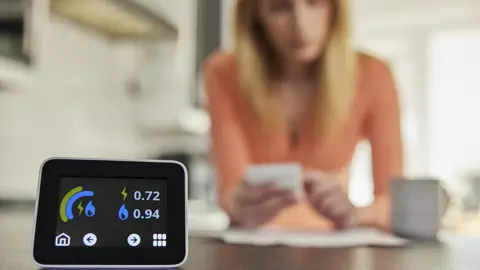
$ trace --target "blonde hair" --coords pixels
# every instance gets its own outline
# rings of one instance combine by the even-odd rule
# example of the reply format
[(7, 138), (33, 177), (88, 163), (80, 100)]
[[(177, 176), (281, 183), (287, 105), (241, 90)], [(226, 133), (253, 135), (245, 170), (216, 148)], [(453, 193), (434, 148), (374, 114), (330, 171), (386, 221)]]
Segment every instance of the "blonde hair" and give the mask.
[[(318, 70), (320, 81), (319, 88), (316, 93), (317, 97), (315, 117), (315, 130), (320, 134), (324, 135), (331, 134), (348, 116), (355, 93), (356, 75), (356, 54), (350, 40), (351, 34), (349, 18), (349, 0), (332, 0), (334, 9), (332, 24), (329, 34), (330, 38), (325, 50)], [(248, 100), (267, 127), (273, 127), (283, 123), (279, 118), (278, 109), (272, 96), (272, 76), (273, 69), (276, 65), (272, 50), (258, 24), (256, 4), (258, 0), (242, 0), (237, 2), (234, 27), (235, 39), (235, 51), (238, 61), (238, 70), (243, 89)]]

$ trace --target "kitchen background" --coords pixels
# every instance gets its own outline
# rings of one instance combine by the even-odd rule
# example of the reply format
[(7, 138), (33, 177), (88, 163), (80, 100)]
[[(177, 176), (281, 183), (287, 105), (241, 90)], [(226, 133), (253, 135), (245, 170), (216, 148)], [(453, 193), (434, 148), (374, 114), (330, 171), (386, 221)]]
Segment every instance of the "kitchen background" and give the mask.
[[(44, 159), (53, 156), (123, 158), (173, 158), (186, 163), (190, 170), (191, 198), (211, 203), (215, 202), (214, 167), (208, 163), (208, 116), (202, 109), (202, 90), (201, 69), (204, 58), (218, 48), (232, 48), (231, 25), (233, 0), (0, 0), (0, 200), (34, 200), (36, 193), (39, 166)], [(410, 178), (435, 177), (445, 180), (454, 191), (462, 192), (463, 180), (480, 169), (480, 126), (475, 116), (480, 115), (480, 0), (352, 0), (357, 45), (390, 61), (400, 91), (406, 154), (407, 174)], [(351, 199), (357, 205), (367, 205), (372, 199), (369, 144), (361, 143), (352, 164)]]

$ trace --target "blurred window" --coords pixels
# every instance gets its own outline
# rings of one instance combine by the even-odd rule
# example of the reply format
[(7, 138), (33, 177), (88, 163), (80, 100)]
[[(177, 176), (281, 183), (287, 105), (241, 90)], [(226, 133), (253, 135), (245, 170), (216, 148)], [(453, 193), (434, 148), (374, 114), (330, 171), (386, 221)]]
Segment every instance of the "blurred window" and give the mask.
[(437, 176), (449, 182), (454, 189), (461, 189), (459, 178), (466, 173), (478, 173), (480, 169), (480, 41), (480, 28), (475, 29), (441, 31), (431, 35), (428, 41), (429, 54), (428, 61), (429, 70), (428, 77), (429, 84), (427, 96), (429, 100), (427, 104), (429, 125), (428, 133), (429, 141), (429, 174)]

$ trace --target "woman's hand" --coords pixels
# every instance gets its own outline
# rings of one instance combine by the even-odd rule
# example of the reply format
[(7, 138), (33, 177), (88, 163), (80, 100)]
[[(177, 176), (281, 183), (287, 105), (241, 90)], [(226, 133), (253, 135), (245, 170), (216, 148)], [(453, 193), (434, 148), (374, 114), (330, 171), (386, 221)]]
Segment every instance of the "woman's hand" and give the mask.
[(346, 192), (338, 180), (335, 176), (313, 171), (315, 172), (306, 172), (304, 177), (306, 193), (308, 200), (315, 210), (321, 215), (331, 220), (338, 229), (345, 229), (358, 226), (357, 210), (351, 203)]
[(296, 203), (298, 198), (290, 191), (279, 190), (275, 184), (271, 184), (255, 187), (250, 185), (245, 181), (241, 181), (232, 194), (230, 204), (232, 214), (236, 222), (243, 227), (252, 228), (258, 227), (268, 222), (272, 219), (282, 210), (287, 207)]

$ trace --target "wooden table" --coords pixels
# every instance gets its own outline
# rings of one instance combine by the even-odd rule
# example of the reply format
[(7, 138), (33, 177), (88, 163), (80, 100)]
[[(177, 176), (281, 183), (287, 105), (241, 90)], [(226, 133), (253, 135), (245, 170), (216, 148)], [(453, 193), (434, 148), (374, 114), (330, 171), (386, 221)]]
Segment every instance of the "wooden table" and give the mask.
[[(190, 248), (188, 262), (181, 268), (188, 270), (244, 270), (248, 269), (269, 270), (301, 270), (306, 269), (347, 270), (386, 270), (409, 269), (416, 270), (433, 269), (438, 270), (445, 269), (456, 269), (449, 266), (447, 250), (441, 245), (433, 243), (416, 244), (407, 248), (368, 248), (334, 249), (275, 247), (260, 247), (233, 245), (224, 244), (219, 242), (193, 237), (190, 241)], [(0, 208), (0, 270), (31, 270), (36, 268), (31, 261), (30, 254), (33, 214), (31, 207), (10, 207)]]

